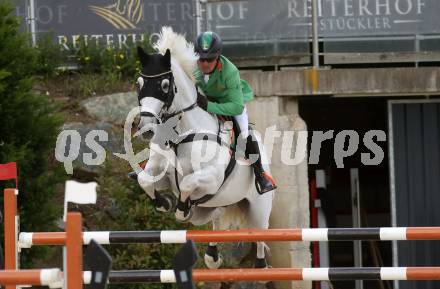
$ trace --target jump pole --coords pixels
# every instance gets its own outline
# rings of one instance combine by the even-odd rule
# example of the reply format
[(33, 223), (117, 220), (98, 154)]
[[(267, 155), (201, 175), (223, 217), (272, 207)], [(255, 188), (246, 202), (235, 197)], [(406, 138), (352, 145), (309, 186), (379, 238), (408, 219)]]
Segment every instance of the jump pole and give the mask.
[[(312, 281), (369, 280), (440, 280), (440, 267), (364, 267), (360, 268), (351, 267), (347, 268), (280, 268), (258, 269), (218, 269), (214, 270), (206, 269), (197, 269), (193, 270), (193, 281), (216, 282), (253, 281)], [(109, 284), (136, 283), (175, 283), (176, 281), (173, 270), (136, 270), (132, 271), (110, 271)]]
[[(270, 229), (264, 230), (258, 229), (236, 230), (218, 230), (214, 231), (206, 230), (200, 230), (188, 231), (184, 230), (170, 231), (107, 231), (83, 232), (82, 238), (83, 244), (88, 244), (92, 238), (100, 244), (156, 243), (166, 243), (175, 244), (184, 243), (188, 240), (192, 240), (197, 243), (220, 242), (246, 242), (269, 241), (335, 241), (368, 240), (386, 241), (393, 240), (440, 240), (440, 227), (386, 227), (384, 228), (328, 228), (306, 229)], [(50, 232), (28, 233), (22, 232), (19, 237), (19, 248), (28, 248), (34, 245), (64, 245), (66, 241), (66, 233), (62, 232)]]
[(51, 286), (53, 283), (58, 282), (62, 279), (62, 275), (60, 269), (35, 269), (33, 270), (8, 270), (0, 271), (0, 284), (8, 286), (12, 286), (14, 288), (18, 285), (46, 286)]

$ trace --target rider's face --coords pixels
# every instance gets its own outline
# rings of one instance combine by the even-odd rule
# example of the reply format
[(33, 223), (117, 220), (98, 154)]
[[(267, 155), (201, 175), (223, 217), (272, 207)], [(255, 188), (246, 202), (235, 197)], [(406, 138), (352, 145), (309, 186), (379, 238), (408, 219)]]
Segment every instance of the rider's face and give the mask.
[(211, 73), (214, 69), (217, 63), (217, 58), (212, 58), (214, 59), (200, 59), (198, 60), (198, 64), (199, 68), (202, 73), (207, 74)]

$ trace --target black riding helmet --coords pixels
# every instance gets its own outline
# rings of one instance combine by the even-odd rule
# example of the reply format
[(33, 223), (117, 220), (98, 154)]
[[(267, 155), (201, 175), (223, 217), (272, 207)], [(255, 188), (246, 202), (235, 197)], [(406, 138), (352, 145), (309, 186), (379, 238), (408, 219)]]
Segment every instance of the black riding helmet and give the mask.
[(222, 41), (220, 37), (217, 33), (210, 31), (206, 31), (208, 32), (203, 32), (199, 34), (196, 40), (195, 47), (195, 52), (199, 54), (200, 59), (212, 59), (217, 57), (221, 55), (222, 49)]

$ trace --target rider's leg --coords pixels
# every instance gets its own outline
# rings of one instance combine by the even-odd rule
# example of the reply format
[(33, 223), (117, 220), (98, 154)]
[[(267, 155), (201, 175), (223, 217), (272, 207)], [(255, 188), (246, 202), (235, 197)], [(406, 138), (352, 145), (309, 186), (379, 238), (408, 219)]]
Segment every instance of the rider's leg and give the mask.
[(241, 135), (246, 140), (249, 134), (248, 129), (249, 125), (247, 111), (246, 107), (245, 107), (240, 115), (234, 116), (235, 119), (240, 129)]
[(261, 155), (259, 147), (258, 142), (252, 134), (250, 131), (247, 139), (246, 148), (246, 156), (249, 158), (250, 155), (255, 155), (256, 159), (250, 160), (253, 161), (252, 166), (255, 174), (258, 187), (258, 191), (262, 194), (273, 190), (277, 188), (277, 186), (274, 180), (264, 169), (261, 160)]
[(245, 107), (241, 115), (234, 116), (235, 120), (239, 127), (240, 133), (239, 137), (237, 139), (238, 142), (236, 148), (236, 158), (245, 158), (246, 144), (249, 133), (248, 130), (249, 125), (248, 121), (248, 117), (246, 107)]
[(238, 140), (237, 153), (237, 157), (244, 152), (247, 158), (251, 154), (256, 154), (259, 156), (253, 164), (252, 164), (256, 178), (259, 188), (259, 192), (263, 193), (268, 192), (275, 189), (276, 185), (273, 179), (269, 174), (265, 172), (261, 162), (261, 158), (257, 140), (253, 141), (249, 131), (249, 124), (246, 106), (241, 114), (234, 117), (239, 126), (241, 132)]

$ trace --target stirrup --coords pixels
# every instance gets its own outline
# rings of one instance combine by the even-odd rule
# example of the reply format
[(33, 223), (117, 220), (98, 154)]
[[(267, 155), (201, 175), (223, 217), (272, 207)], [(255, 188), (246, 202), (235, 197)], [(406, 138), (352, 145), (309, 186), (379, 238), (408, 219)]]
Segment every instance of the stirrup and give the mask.
[(277, 184), (273, 177), (268, 173), (264, 171), (262, 174), (262, 176), (269, 180), (276, 189), (277, 185)]
[[(269, 192), (276, 189), (277, 187), (275, 180), (267, 173), (266, 172), (262, 172), (261, 175), (255, 178), (255, 185), (258, 193), (261, 195), (265, 193)], [(264, 188), (260, 187), (260, 183), (262, 179), (265, 183), (266, 181), (266, 187)]]

